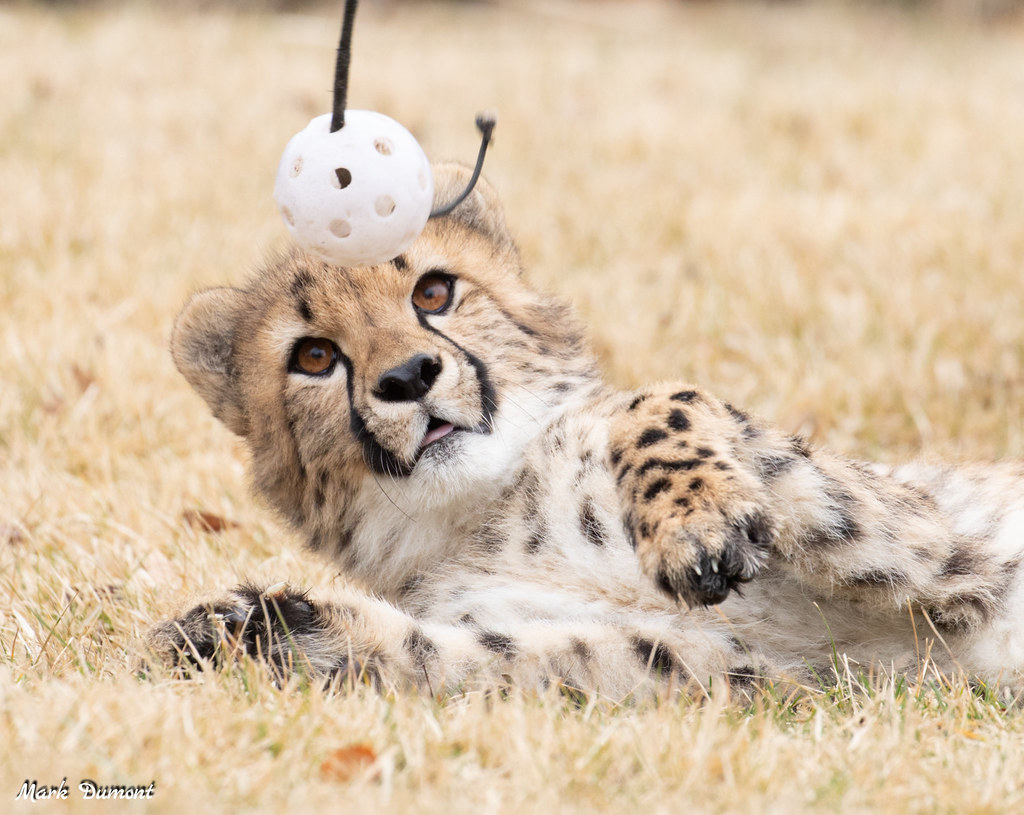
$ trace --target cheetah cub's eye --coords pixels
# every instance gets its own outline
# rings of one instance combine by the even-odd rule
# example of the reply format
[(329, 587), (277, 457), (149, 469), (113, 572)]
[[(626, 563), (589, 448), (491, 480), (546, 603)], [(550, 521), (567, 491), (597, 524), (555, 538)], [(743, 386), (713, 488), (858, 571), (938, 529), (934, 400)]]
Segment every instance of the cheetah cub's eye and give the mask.
[(430, 272), (422, 277), (417, 283), (412, 294), (412, 303), (419, 312), (435, 314), (443, 312), (450, 304), (454, 289), (454, 279), (449, 275), (438, 272)]
[(338, 350), (334, 343), (327, 339), (321, 338), (303, 338), (295, 344), (289, 364), (289, 371), (314, 376), (327, 376), (333, 369), (338, 357)]

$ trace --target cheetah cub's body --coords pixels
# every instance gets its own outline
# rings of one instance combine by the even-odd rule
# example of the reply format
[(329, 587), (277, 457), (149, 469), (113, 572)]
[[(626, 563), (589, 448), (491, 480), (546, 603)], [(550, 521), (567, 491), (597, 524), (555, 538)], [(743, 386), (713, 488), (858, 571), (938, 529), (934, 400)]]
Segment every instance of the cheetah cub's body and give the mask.
[[(541, 687), (553, 682), (614, 697), (663, 687), (745, 683), (758, 676), (806, 679), (813, 670), (827, 676), (835, 650), (866, 670), (913, 670), (928, 641), (938, 667), (1015, 683), (1024, 665), (1024, 640), (1015, 621), (1024, 611), (1024, 494), (1020, 468), (944, 469), (870, 467), (815, 450), (691, 386), (673, 383), (624, 394), (605, 386), (567, 309), (528, 287), (493, 192), (480, 188), (450, 216), (434, 220), (406, 254), (374, 268), (332, 268), (296, 250), (239, 289), (212, 289), (194, 297), (179, 317), (172, 344), (176, 364), (221, 420), (250, 445), (254, 485), (316, 551), (347, 575), (347, 587), (322, 600), (284, 588), (241, 587), (154, 629), (150, 642), (168, 661), (193, 663), (244, 652), (262, 658), (275, 671), (327, 677), (356, 670), (389, 686), (453, 690), (478, 680)], [(445, 166), (437, 171), (439, 201), (462, 186), (464, 170)]]

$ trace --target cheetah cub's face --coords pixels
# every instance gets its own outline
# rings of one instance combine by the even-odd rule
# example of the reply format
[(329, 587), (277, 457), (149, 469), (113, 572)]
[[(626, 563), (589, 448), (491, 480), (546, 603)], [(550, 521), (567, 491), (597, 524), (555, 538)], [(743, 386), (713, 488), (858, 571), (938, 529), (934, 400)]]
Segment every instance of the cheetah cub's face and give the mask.
[[(296, 250), (254, 275), (245, 287), (211, 289), (194, 296), (177, 319), (171, 347), (177, 366), (227, 427), (245, 438), (252, 452), (254, 483), (284, 514), (301, 525), (329, 490), (358, 490), (368, 479), (400, 482), (423, 502), (452, 500), (505, 473), (525, 442), (541, 429), (547, 413), (593, 372), (577, 331), (564, 308), (532, 290), (522, 280), (518, 255), (492, 191), (482, 185), (449, 216), (433, 220), (409, 250), (389, 263), (369, 268), (338, 268)], [(437, 166), (437, 200), (450, 200), (466, 181), (464, 167)]]

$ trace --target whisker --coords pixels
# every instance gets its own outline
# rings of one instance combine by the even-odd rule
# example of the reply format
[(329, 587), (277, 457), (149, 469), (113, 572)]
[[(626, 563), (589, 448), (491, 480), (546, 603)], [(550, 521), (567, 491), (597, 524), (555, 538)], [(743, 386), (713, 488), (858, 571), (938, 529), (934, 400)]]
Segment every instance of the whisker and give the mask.
[[(526, 416), (530, 423), (536, 424), (540, 425), (540, 420), (527, 409), (526, 407), (516, 400), (506, 395), (505, 400), (515, 406)], [(506, 416), (506, 420), (510, 421), (515, 427), (520, 428), (524, 426), (523, 424), (519, 424), (512, 422)], [(493, 430), (493, 418), (491, 424)], [(544, 403), (549, 407), (551, 406)]]
[[(392, 498), (384, 487), (381, 481), (376, 473), (372, 473), (374, 480), (381, 492), (387, 499), (405, 518), (411, 522), (414, 522), (413, 517), (407, 512)], [(389, 472), (389, 477), (394, 478)]]
[[(548, 401), (549, 400), (543, 398), (533, 391), (526, 387), (521, 385), (518, 385), (519, 388), (527, 393), (534, 398), (543, 405), (548, 408), (552, 407), (552, 402)], [(508, 398), (507, 396), (504, 398)]]

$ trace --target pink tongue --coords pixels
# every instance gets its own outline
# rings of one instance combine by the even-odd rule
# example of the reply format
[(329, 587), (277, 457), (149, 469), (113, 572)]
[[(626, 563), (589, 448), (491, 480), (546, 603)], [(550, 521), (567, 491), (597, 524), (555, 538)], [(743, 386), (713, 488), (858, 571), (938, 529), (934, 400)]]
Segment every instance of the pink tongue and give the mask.
[(449, 423), (445, 423), (427, 432), (421, 443), (421, 448), (425, 447), (449, 434), (454, 430), (454, 426)]

